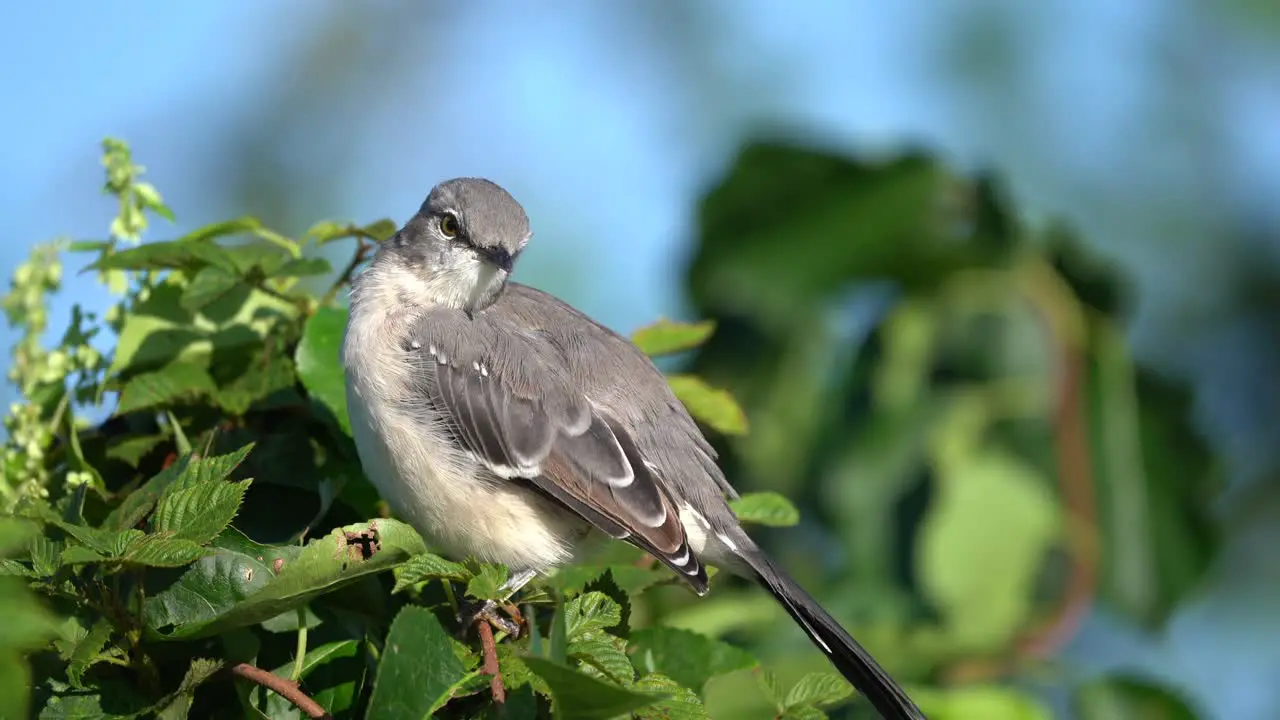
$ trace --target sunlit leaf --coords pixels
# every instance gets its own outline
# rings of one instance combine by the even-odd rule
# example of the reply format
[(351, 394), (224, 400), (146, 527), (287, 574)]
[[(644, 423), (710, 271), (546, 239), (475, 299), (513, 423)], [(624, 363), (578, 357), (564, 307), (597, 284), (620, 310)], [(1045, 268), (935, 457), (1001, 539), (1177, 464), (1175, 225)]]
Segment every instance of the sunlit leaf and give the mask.
[(553, 697), (553, 710), (557, 720), (606, 720), (647, 706), (667, 698), (664, 694), (637, 693), (592, 677), (561, 664), (543, 658), (528, 656), (523, 659), (531, 671), (543, 679), (549, 688)]
[(668, 381), (674, 393), (686, 407), (694, 418), (720, 432), (729, 435), (738, 435), (747, 433), (747, 420), (743, 411), (728, 391), (711, 387), (699, 378), (691, 375), (673, 375), (668, 377)]
[(742, 494), (738, 499), (730, 501), (730, 506), (742, 522), (776, 527), (793, 526), (799, 522), (799, 511), (788, 499), (778, 493), (766, 491)]
[(306, 323), (302, 340), (298, 346), (295, 358), (298, 374), (309, 394), (330, 410), (338, 424), (345, 432), (350, 433), (350, 422), (347, 411), (345, 375), (340, 357), (342, 340), (347, 319), (345, 310), (326, 307), (318, 310)]
[(380, 664), (368, 710), (368, 717), (396, 719), (429, 717), (452, 698), (454, 693), (471, 674), (454, 655), (448, 634), (433, 614), (423, 608), (410, 606), (403, 609), (393, 622), (386, 638), (384, 655)]
[(175, 362), (160, 370), (138, 374), (126, 382), (114, 413), (120, 415), (141, 410), (154, 408), (169, 404), (178, 399), (191, 399), (213, 394), (217, 389), (207, 371), (196, 365), (184, 362)]
[(410, 558), (406, 563), (395, 570), (396, 581), (392, 593), (398, 593), (419, 583), (431, 580), (442, 579), (454, 580), (462, 582), (467, 581), (472, 577), (472, 573), (463, 565), (445, 559), (431, 553), (427, 552)]
[(1143, 679), (1127, 676), (1107, 677), (1080, 686), (1074, 693), (1073, 703), (1078, 717), (1095, 720), (1197, 720), (1197, 715), (1184, 699), (1178, 697), (1172, 690)]
[(658, 356), (672, 354), (696, 348), (708, 339), (715, 330), (715, 321), (703, 321), (695, 323), (685, 323), (663, 319), (635, 331), (631, 339), (636, 346), (650, 356)]
[(671, 678), (681, 685), (701, 694), (706, 683), (711, 677), (757, 666), (756, 660), (743, 650), (698, 633), (670, 627), (653, 627), (634, 631), (628, 643), (633, 665), (643, 675), (656, 672)]

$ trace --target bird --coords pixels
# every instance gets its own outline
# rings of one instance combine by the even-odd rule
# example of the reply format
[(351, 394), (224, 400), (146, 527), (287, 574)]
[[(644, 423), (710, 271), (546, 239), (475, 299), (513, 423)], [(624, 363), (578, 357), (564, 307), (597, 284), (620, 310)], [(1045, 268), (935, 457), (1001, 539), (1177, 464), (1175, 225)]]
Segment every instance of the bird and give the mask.
[(534, 578), (576, 560), (599, 538), (629, 542), (663, 562), (699, 596), (708, 593), (708, 564), (756, 582), (769, 592), (837, 669), (888, 720), (914, 720), (926, 717), (900, 686), (834, 618), (750, 539), (728, 503), (738, 495), (718, 465), (717, 454), (650, 358), (627, 339), (552, 295), (509, 279), (533, 232), (525, 209), (505, 188), (485, 178), (461, 177), (437, 183), (411, 219), (378, 246), (367, 266), (353, 280), (341, 352), (352, 433), (363, 470), (394, 512), (444, 554), (505, 564), (512, 574), (503, 589), (510, 595)]

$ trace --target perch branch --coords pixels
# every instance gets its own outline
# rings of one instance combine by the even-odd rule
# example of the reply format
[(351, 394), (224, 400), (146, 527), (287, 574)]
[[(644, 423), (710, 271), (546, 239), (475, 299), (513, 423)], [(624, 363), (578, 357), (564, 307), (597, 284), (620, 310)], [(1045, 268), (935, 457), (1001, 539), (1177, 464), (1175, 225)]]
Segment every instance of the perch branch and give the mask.
[(356, 236), (357, 246), (351, 260), (330, 289), (322, 298), (321, 305), (328, 305), (336, 298), (338, 293), (343, 286), (349, 285), (357, 268), (368, 256), (373, 246), (368, 240), (361, 236)]
[(475, 623), (482, 647), (483, 671), (491, 676), (490, 687), (493, 700), (499, 704), (505, 704), (505, 689), (501, 677), (498, 661), (496, 644), (492, 628), (486, 618), (478, 618)]
[(319, 704), (301, 691), (297, 684), (270, 672), (246, 663), (240, 663), (231, 667), (232, 673), (271, 690), (292, 703), (311, 718), (332, 720), (332, 716)]

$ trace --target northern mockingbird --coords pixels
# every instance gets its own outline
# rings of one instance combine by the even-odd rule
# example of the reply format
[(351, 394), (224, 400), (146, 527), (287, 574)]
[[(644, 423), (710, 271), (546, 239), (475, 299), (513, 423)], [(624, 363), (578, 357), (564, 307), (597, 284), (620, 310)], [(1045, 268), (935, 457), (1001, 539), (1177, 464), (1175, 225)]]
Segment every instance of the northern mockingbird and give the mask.
[(757, 581), (768, 589), (833, 664), (888, 719), (917, 719), (925, 716), (871, 656), (805, 591), (760, 550), (741, 527), (725, 498), (737, 496), (717, 465), (716, 454), (650, 359), (627, 340), (552, 296), (507, 280), (532, 234), (526, 212), (508, 192), (488, 180), (460, 178), (438, 184), (409, 223), (380, 245), (371, 263), (354, 281), (343, 349), (352, 432), (366, 473), (393, 509), (445, 553), (505, 564), (512, 570), (511, 593), (536, 575), (579, 557), (593, 529), (640, 547), (667, 565), (700, 596), (708, 591), (705, 562)]

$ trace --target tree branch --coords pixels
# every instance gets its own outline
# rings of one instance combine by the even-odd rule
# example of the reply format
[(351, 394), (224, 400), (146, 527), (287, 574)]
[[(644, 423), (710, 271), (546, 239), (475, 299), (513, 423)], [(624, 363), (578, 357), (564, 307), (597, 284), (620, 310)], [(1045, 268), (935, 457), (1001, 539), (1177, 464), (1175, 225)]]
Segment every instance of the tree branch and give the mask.
[(292, 703), (311, 718), (323, 720), (332, 720), (332, 716), (320, 705), (299, 689), (298, 684), (247, 663), (240, 663), (229, 668), (232, 673), (271, 690)]
[(374, 246), (362, 236), (356, 236), (357, 248), (351, 260), (326, 294), (322, 298), (321, 305), (328, 305), (334, 300), (342, 287), (350, 284), (356, 269), (368, 256)]
[(490, 688), (494, 703), (505, 704), (505, 689), (501, 678), (497, 655), (497, 650), (492, 628), (486, 618), (478, 618), (475, 622), (478, 634), (481, 641), (484, 673), (491, 675)]

